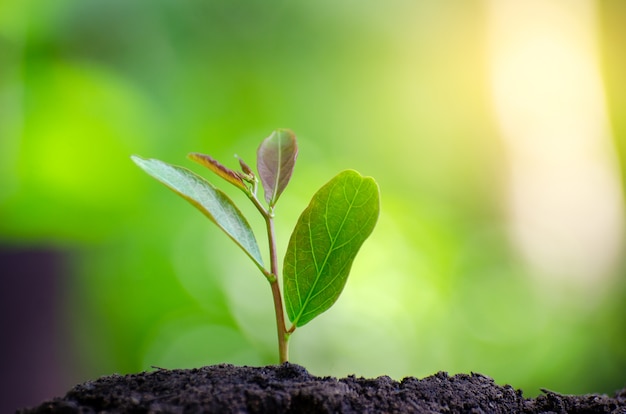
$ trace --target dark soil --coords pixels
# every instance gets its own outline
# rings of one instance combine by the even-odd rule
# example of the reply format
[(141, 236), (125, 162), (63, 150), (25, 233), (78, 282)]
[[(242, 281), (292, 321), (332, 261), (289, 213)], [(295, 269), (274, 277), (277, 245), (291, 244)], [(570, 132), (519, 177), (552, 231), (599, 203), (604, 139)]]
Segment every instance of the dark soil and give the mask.
[(420, 380), (409, 376), (399, 383), (386, 376), (373, 379), (320, 377), (311, 376), (302, 366), (291, 364), (262, 367), (240, 367), (223, 364), (190, 370), (173, 370), (157, 369), (156, 371), (123, 376), (117, 375), (108, 376), (76, 386), (63, 397), (46, 402), (37, 407), (18, 411), (22, 413), (91, 413), (96, 412), (119, 413), (384, 413), (601, 413), (626, 414), (626, 388), (611, 397), (603, 395), (566, 396), (546, 391), (536, 398), (524, 398), (521, 390), (515, 390), (510, 385), (498, 386), (491, 378), (478, 374), (450, 376), (442, 372)]

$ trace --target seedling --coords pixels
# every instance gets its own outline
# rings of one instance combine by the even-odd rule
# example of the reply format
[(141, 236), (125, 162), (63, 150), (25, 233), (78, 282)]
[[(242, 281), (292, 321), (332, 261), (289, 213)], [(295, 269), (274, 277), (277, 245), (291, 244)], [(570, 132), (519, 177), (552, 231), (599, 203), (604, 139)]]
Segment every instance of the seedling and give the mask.
[[(239, 159), (241, 171), (231, 170), (208, 155), (193, 153), (187, 155), (190, 159), (204, 166), (245, 193), (265, 220), (269, 245), (270, 268), (265, 265), (253, 232), (247, 220), (229, 197), (202, 177), (185, 168), (154, 159), (146, 159), (132, 155), (132, 160), (147, 173), (187, 200), (203, 213), (230, 237), (256, 265), (268, 281), (272, 292), (277, 326), (279, 357), (280, 363), (288, 361), (288, 341), (293, 332), (330, 308), (337, 300), (344, 287), (353, 261), (363, 243), (373, 230), (379, 214), (379, 189), (374, 179), (362, 176), (354, 170), (347, 170), (340, 173), (319, 189), (299, 218), (289, 241), (283, 264), (283, 286), (285, 309), (291, 325), (288, 329), (285, 320), (279, 279), (277, 253), (274, 227), (275, 205), (291, 178), (298, 152), (295, 135), (289, 129), (278, 129), (263, 141), (257, 151), (258, 177), (243, 160)], [(265, 206), (258, 198), (259, 177), (264, 191)]]

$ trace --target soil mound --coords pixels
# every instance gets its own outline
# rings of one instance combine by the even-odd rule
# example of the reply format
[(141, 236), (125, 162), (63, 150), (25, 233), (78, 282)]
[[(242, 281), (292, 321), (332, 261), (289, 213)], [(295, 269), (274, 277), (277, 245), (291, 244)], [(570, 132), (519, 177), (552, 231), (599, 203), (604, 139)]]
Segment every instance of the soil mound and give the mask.
[(546, 391), (536, 398), (524, 398), (521, 390), (516, 390), (509, 385), (499, 386), (490, 378), (476, 373), (450, 376), (443, 372), (421, 379), (408, 377), (399, 382), (385, 376), (369, 379), (351, 376), (340, 378), (311, 376), (302, 366), (287, 363), (279, 366), (253, 367), (242, 367), (225, 364), (186, 370), (169, 370), (161, 369), (137, 374), (108, 376), (76, 386), (63, 397), (46, 402), (37, 407), (18, 411), (22, 413), (185, 413), (455, 413), (599, 413), (626, 414), (626, 388), (611, 397), (604, 395), (566, 396)]

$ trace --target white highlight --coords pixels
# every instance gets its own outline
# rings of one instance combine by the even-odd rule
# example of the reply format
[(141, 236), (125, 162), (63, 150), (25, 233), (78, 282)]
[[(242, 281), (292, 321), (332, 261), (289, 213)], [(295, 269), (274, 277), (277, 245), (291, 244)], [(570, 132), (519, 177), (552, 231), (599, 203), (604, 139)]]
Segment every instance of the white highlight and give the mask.
[(623, 238), (623, 202), (616, 155), (607, 118), (596, 43), (596, 19), (593, 0), (490, 0), (489, 5), (490, 66), (493, 97), (500, 129), (506, 146), (510, 170), (508, 186), (508, 204), (511, 234), (513, 241), (538, 277), (567, 282), (569, 286), (587, 288), (603, 285), (600, 279), (610, 275), (618, 260)]

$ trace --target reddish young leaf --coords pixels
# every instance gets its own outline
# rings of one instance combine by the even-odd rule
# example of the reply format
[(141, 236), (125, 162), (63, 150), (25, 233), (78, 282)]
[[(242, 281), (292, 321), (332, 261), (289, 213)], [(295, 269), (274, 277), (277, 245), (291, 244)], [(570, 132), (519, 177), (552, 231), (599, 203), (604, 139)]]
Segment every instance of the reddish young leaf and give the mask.
[(244, 175), (242, 176), (242, 180), (243, 179), (250, 182), (254, 182), (255, 178), (255, 175), (251, 168), (244, 162), (242, 158), (235, 156), (238, 158), (240, 166), (242, 170)]
[(269, 206), (274, 206), (279, 197), (287, 185), (291, 177), (297, 156), (298, 150), (295, 134), (290, 129), (279, 129), (274, 132), (262, 142), (257, 151), (257, 166), (262, 185), (264, 189), (265, 199)]
[(224, 166), (209, 155), (198, 153), (188, 153), (188, 158), (208, 168), (216, 174), (227, 181), (246, 192), (249, 191), (248, 190), (239, 173)]

